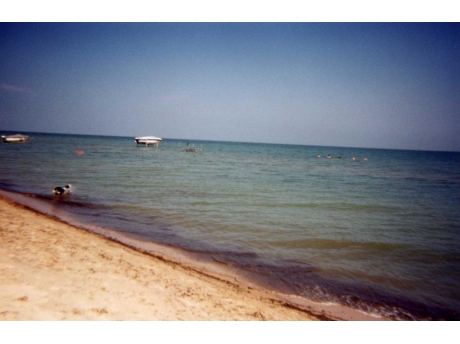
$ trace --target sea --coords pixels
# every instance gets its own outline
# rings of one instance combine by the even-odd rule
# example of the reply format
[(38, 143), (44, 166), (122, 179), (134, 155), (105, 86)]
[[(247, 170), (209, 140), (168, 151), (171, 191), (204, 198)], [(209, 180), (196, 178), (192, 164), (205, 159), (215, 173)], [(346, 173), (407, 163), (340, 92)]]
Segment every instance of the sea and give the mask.
[[(447, 152), (379, 149), (165, 139), (156, 147), (137, 146), (132, 137), (89, 136), (64, 134), (22, 133), (30, 135), (33, 140), (24, 144), (0, 143), (0, 189), (20, 196), (39, 211), (122, 242), (154, 243), (233, 270), (253, 283), (268, 290), (322, 303), (342, 305), (368, 314), (396, 320), (460, 320), (460, 152)], [(53, 188), (71, 183), (71, 193), (65, 197), (54, 197)], [(197, 148), (195, 152), (186, 152), (185, 147)], [(4, 131), (1, 135), (16, 134)]]

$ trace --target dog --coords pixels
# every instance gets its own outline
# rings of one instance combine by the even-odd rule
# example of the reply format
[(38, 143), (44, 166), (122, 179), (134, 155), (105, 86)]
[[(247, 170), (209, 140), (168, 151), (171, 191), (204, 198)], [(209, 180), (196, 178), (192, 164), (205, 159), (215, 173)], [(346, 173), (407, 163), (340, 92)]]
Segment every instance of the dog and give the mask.
[(61, 187), (59, 186), (54, 188), (53, 193), (56, 196), (63, 196), (69, 193), (70, 193), (71, 186), (72, 185), (68, 184), (63, 187)]

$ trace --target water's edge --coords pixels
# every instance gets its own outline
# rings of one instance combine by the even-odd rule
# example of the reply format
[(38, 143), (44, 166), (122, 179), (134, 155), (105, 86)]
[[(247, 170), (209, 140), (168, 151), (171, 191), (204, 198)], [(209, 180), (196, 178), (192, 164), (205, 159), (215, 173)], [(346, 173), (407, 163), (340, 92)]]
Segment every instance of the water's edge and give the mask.
[[(101, 137), (53, 134), (34, 134), (33, 143), (26, 145), (1, 145), (0, 157), (4, 166), (0, 187), (38, 212), (153, 255), (163, 254), (170, 260), (192, 262), (195, 269), (219, 270), (232, 280), (290, 298), (297, 305), (309, 300), (321, 305), (333, 304), (393, 320), (460, 320), (458, 292), (460, 237), (460, 221), (457, 210), (460, 203), (460, 153), (451, 153), (243, 143), (190, 142), (206, 149), (197, 153), (184, 153), (181, 148), (189, 141), (166, 139), (156, 148), (137, 147), (130, 137)], [(63, 197), (53, 197), (53, 187), (72, 184), (71, 193)]]
[(100, 236), (129, 248), (161, 260), (169, 264), (178, 265), (184, 268), (204, 275), (208, 277), (229, 283), (246, 290), (251, 290), (262, 294), (267, 298), (291, 308), (305, 312), (321, 320), (351, 320), (355, 321), (370, 320), (393, 320), (378, 314), (365, 312), (361, 310), (353, 309), (336, 303), (328, 302), (324, 303), (313, 301), (297, 295), (287, 294), (265, 288), (237, 269), (224, 263), (201, 258), (182, 249), (152, 242), (146, 242), (134, 239), (112, 230), (96, 226), (89, 226), (75, 221), (65, 212), (61, 210), (57, 212), (53, 206), (32, 196), (0, 189), (0, 197), (16, 205), (79, 229)]

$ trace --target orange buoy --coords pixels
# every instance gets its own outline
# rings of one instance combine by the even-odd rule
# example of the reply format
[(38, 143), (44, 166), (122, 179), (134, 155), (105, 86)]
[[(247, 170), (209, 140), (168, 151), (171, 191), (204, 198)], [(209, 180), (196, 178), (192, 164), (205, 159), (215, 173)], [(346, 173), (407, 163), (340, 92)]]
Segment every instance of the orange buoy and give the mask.
[(75, 154), (80, 155), (84, 153), (82, 150), (77, 150), (75, 153)]

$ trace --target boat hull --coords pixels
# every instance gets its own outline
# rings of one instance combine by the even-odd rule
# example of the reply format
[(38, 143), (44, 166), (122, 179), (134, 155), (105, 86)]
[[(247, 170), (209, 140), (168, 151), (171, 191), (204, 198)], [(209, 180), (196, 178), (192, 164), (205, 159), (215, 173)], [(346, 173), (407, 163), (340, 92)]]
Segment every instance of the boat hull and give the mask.
[(7, 136), (3, 135), (1, 136), (2, 142), (9, 143), (25, 143), (29, 141), (29, 137), (25, 135), (24, 135), (16, 134), (18, 135), (13, 135)]
[(152, 146), (158, 146), (159, 142), (163, 139), (157, 137), (151, 136), (146, 136), (144, 137), (137, 137), (133, 140), (135, 141), (137, 145)]

